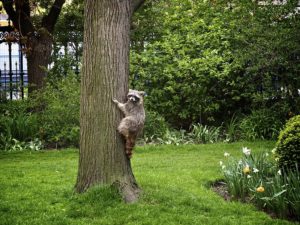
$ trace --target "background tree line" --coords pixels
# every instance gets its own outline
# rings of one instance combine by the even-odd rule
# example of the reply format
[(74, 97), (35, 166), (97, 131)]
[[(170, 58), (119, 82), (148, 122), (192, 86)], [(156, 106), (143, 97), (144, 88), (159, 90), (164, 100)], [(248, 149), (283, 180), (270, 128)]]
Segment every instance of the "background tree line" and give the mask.
[[(291, 116), (299, 113), (299, 83), (300, 27), (299, 14), (296, 10), (298, 5), (298, 0), (290, 1), (284, 4), (273, 4), (273, 1), (253, 1), (249, 2), (229, 1), (195, 1), (191, 0), (177, 1), (147, 1), (139, 11), (134, 15), (131, 27), (131, 49), (130, 82), (132, 87), (145, 90), (148, 94), (146, 103), (148, 110), (158, 113), (173, 127), (178, 128), (190, 129), (192, 123), (198, 123), (218, 126), (234, 117), (241, 117), (257, 110), (266, 109), (268, 114), (281, 118), (282, 122)], [(83, 37), (82, 32), (82, 3), (75, 1), (73, 5), (67, 6), (56, 28), (56, 39), (58, 43), (73, 43), (77, 48), (71, 57), (64, 56), (55, 68), (63, 68), (68, 63), (78, 61), (81, 53), (80, 44)], [(54, 72), (57, 76), (64, 73)]]
[(217, 125), (229, 120), (234, 115), (249, 114), (253, 111), (264, 108), (284, 119), (293, 114), (299, 113), (299, 89), (300, 31), (299, 14), (294, 12), (299, 1), (289, 1), (285, 4), (274, 5), (271, 0), (262, 4), (258, 1), (243, 2), (237, 1), (180, 1), (148, 2), (143, 9), (136, 16), (133, 23), (131, 66), (132, 86), (148, 91), (147, 105), (148, 109), (159, 112), (169, 123), (178, 128), (188, 128), (193, 123), (199, 122), (204, 124)]

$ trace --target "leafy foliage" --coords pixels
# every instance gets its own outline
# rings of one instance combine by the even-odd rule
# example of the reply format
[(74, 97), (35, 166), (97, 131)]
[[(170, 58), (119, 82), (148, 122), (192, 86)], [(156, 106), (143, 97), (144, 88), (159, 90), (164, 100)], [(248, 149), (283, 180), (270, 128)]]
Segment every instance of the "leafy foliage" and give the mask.
[(266, 139), (273, 139), (277, 138), (280, 131), (283, 125), (281, 121), (281, 118), (278, 117), (277, 113), (271, 110), (267, 109), (262, 109), (253, 111), (252, 112), (249, 116), (247, 116), (241, 121), (240, 126), (242, 134), (242, 138), (247, 139), (245, 140)]
[(209, 143), (214, 143), (220, 140), (220, 137), (221, 127), (209, 127), (205, 125), (198, 124), (194, 124), (193, 123), (192, 128), (190, 135), (192, 139), (195, 143), (204, 143), (202, 144)]
[(259, 207), (270, 211), (282, 218), (289, 218), (299, 219), (300, 217), (299, 211), (300, 189), (300, 177), (299, 171), (283, 170), (279, 170), (274, 159), (268, 153), (252, 154), (250, 149), (247, 150), (242, 158), (238, 160), (227, 155), (224, 163), (222, 160), (220, 163), (227, 187), (230, 195), (239, 200), (252, 202)]
[[(15, 146), (15, 150), (19, 148), (18, 146), (22, 146), (29, 142), (34, 140), (39, 137), (39, 128), (37, 116), (28, 110), (29, 106), (27, 101), (15, 101), (13, 102), (1, 103), (0, 118), (0, 128), (1, 132), (0, 141), (0, 150), (8, 150), (11, 146)], [(24, 147), (19, 147), (22, 149)]]
[[(285, 129), (281, 131), (278, 140), (276, 147), (276, 151), (278, 158), (278, 163), (279, 167), (284, 168), (295, 169), (295, 168), (299, 169), (300, 163), (300, 115), (299, 115), (292, 118), (286, 123), (285, 128)], [(298, 165), (298, 167), (295, 166)]]
[(66, 4), (63, 8), (59, 19), (55, 27), (54, 36), (54, 50), (52, 56), (52, 60), (54, 63), (54, 67), (52, 71), (57, 77), (61, 76), (65, 76), (68, 72), (68, 70), (73, 69), (78, 74), (81, 66), (81, 60), (83, 48), (83, 11), (83, 0), (74, 0)]
[(43, 92), (38, 92), (34, 98), (32, 98), (34, 108), (41, 109), (37, 114), (39, 122), (41, 129), (41, 136), (47, 143), (52, 145), (54, 143), (56, 148), (57, 147), (68, 145), (79, 146), (79, 81), (76, 75), (69, 72), (68, 76), (55, 83), (48, 82)]
[(150, 142), (158, 138), (163, 136), (169, 129), (169, 127), (164, 118), (157, 113), (156, 112), (148, 111), (146, 109), (146, 119), (144, 128), (143, 133), (144, 131), (143, 136), (146, 142)]
[(145, 90), (149, 95), (147, 106), (151, 109), (156, 110), (164, 116), (168, 122), (178, 127), (183, 127), (188, 128), (192, 122), (198, 122), (199, 119), (206, 120), (213, 120), (213, 117), (208, 117), (214, 112), (219, 110), (221, 102), (212, 94), (221, 88), (223, 78), (228, 76), (230, 69), (228, 61), (231, 57), (229, 44), (226, 40), (230, 34), (222, 30), (223, 22), (217, 18), (210, 18), (202, 19), (201, 7), (205, 7), (206, 11), (209, 7), (199, 3), (194, 7), (186, 1), (184, 3), (185, 10), (183, 12), (181, 7), (177, 7), (177, 3), (171, 3), (167, 6), (164, 2), (159, 7), (164, 7), (164, 14), (162, 19), (162, 23), (165, 28), (161, 34), (162, 38), (146, 45), (142, 52), (132, 50), (132, 67), (133, 85)]
[(182, 130), (167, 130), (165, 134), (161, 137), (157, 138), (158, 143), (160, 144), (171, 145), (175, 145), (188, 144), (193, 143), (193, 139), (192, 141), (188, 135), (187, 135), (186, 131), (181, 129)]
[[(148, 108), (159, 113), (174, 127), (187, 129), (194, 123), (218, 126), (224, 122), (228, 124), (233, 115), (248, 114), (252, 111), (278, 104), (275, 111), (282, 111), (283, 118), (286, 118), (288, 113), (296, 113), (300, 111), (299, 104), (300, 100), (298, 90), (300, 79), (294, 75), (300, 73), (299, 61), (300, 47), (298, 42), (300, 30), (299, 21), (300, 15), (293, 12), (298, 1), (290, 1), (285, 4), (273, 5), (271, 1), (267, 1), (265, 6), (260, 5), (257, 1), (246, 2), (236, 1), (188, 1), (168, 0), (168, 1), (148, 3), (135, 17), (133, 23), (131, 61), (131, 80), (132, 86), (146, 90), (148, 94)], [(273, 132), (272, 137), (262, 134), (266, 138), (272, 138), (277, 135)]]
[(240, 122), (236, 116), (234, 114), (231, 119), (225, 123), (224, 127), (225, 129), (225, 134), (226, 138), (225, 141), (230, 142), (236, 141), (240, 139), (241, 134), (240, 127)]

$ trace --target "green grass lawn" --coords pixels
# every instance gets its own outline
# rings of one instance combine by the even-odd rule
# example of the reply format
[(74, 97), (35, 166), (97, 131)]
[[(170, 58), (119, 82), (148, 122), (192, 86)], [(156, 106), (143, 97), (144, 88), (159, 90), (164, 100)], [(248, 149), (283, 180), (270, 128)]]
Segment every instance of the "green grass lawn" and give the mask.
[(219, 224), (296, 224), (291, 222), (272, 218), (266, 214), (258, 210), (254, 206), (237, 202), (226, 202), (210, 189), (210, 183), (223, 177), (220, 171), (219, 161), (224, 159), (224, 152), (228, 152), (232, 155), (240, 156), (242, 146), (250, 147), (254, 152), (263, 151), (270, 151), (274, 146), (274, 142), (258, 142), (254, 143), (215, 144), (176, 146), (150, 146), (140, 147), (135, 151), (132, 161), (133, 170), (137, 180), (143, 191), (142, 197), (138, 203), (128, 205), (123, 202), (115, 191), (105, 188), (95, 187), (83, 195), (73, 194), (73, 188), (76, 180), (78, 157), (78, 150), (72, 149), (60, 151), (27, 152), (15, 153), (0, 153), (0, 225), (21, 225), (74, 224), (105, 224), (109, 225), (146, 224), (152, 225), (175, 224)]

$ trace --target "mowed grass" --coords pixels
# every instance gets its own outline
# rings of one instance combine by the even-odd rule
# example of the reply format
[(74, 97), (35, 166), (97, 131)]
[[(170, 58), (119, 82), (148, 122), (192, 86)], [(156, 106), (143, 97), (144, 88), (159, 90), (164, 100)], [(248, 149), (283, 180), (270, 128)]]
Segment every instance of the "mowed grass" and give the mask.
[(210, 184), (217, 179), (223, 178), (220, 170), (219, 161), (224, 159), (224, 152), (228, 152), (232, 155), (240, 156), (242, 146), (247, 146), (255, 152), (262, 151), (270, 151), (274, 146), (274, 142), (258, 142), (254, 143), (245, 143), (172, 146), (146, 146), (137, 148), (132, 159), (132, 167), (137, 180), (143, 191), (142, 195), (138, 203), (132, 204), (123, 203), (117, 192), (107, 187), (96, 187), (81, 195), (73, 193), (73, 188), (76, 180), (78, 161), (78, 150), (72, 149), (57, 151), (28, 152), (16, 153), (0, 153), (0, 225), (17, 225), (78, 224), (88, 225), (92, 224), (123, 225), (135, 224), (139, 225), (146, 224), (152, 225), (175, 224), (219, 224), (296, 224), (285, 220), (273, 219), (268, 215), (258, 210), (254, 206), (237, 202), (226, 202), (210, 189)]

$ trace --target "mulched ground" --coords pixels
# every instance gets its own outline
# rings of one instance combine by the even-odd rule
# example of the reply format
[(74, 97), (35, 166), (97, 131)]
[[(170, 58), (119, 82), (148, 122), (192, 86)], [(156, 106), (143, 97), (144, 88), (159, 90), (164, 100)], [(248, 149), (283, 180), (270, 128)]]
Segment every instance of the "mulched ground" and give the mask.
[(211, 187), (213, 191), (217, 193), (218, 195), (222, 196), (224, 200), (229, 201), (231, 200), (230, 194), (229, 194), (227, 186), (225, 182), (221, 181), (215, 181), (217, 182), (213, 183), (212, 187)]

